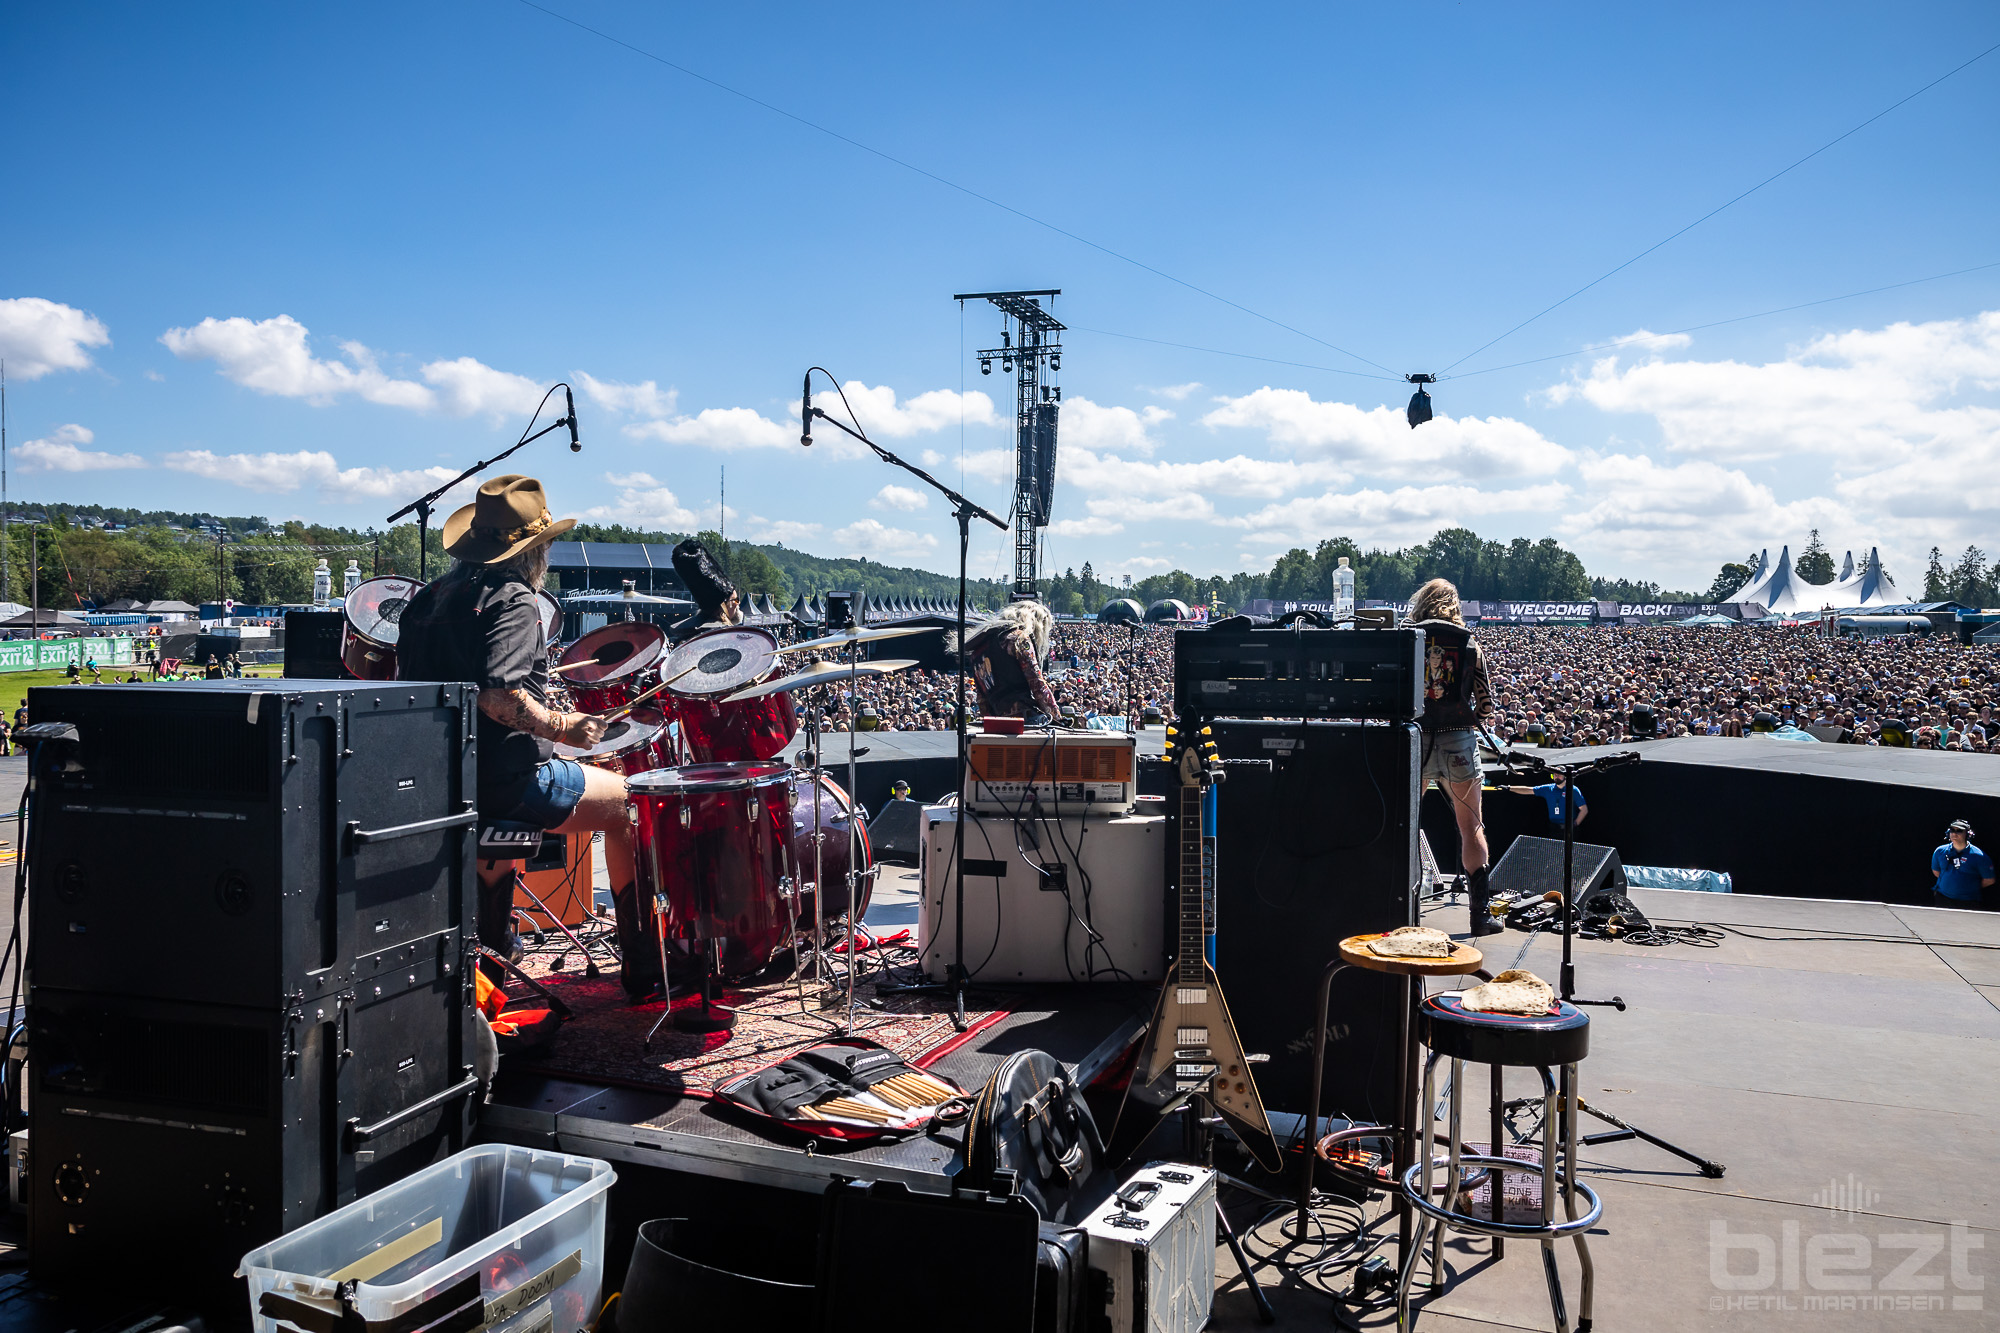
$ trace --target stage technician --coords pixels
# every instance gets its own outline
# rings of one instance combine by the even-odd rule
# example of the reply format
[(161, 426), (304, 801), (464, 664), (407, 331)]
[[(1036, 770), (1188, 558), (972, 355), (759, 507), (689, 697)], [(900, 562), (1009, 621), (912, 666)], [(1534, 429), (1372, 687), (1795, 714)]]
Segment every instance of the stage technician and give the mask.
[[(479, 688), (477, 804), (482, 820), (525, 823), (563, 834), (601, 829), (624, 957), (623, 982), (635, 1000), (659, 989), (658, 959), (639, 932), (625, 782), (617, 773), (552, 755), (554, 742), (586, 747), (603, 737), (605, 721), (589, 714), (553, 711), (547, 706), (548, 657), (537, 594), (547, 569), (550, 542), (574, 526), (576, 519), (553, 520), (538, 479), (506, 474), (483, 483), (473, 503), (454, 512), (443, 525), (443, 545), (454, 558), (453, 569), (418, 592), (400, 620), (399, 673), (402, 679), (474, 682)], [(511, 928), (514, 864), (481, 861), (478, 927), (480, 941), (504, 955), (518, 947)]]
[(1970, 842), (1973, 831), (1967, 820), (1959, 819), (1949, 826), (1947, 841), (1935, 849), (1930, 860), (1935, 882), (1932, 905), (1960, 909), (1978, 908), (1984, 905), (1984, 895), (1995, 884), (1995, 867), (1990, 857)]
[(1455, 585), (1444, 579), (1434, 579), (1422, 586), (1412, 599), (1408, 622), (1426, 633), (1425, 706), (1420, 718), (1422, 757), (1420, 786), (1436, 779), (1451, 801), (1460, 832), (1460, 864), (1468, 883), (1471, 935), (1495, 934), (1504, 928), (1489, 915), (1489, 852), (1483, 825), (1478, 729), (1490, 720), (1494, 711), (1484, 657), (1464, 621)]

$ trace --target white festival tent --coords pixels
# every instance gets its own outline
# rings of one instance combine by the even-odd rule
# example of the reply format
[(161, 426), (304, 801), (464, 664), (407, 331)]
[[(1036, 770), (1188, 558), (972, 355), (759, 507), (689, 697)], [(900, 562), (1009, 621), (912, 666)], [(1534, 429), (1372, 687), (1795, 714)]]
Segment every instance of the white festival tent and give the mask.
[(1750, 581), (1728, 599), (1732, 602), (1747, 603), (1753, 602), (1762, 603), (1765, 599), (1760, 596), (1774, 569), (1767, 549), (1752, 561)]
[(1839, 610), (1900, 604), (1905, 600), (1883, 571), (1878, 548), (1871, 547), (1864, 562), (1857, 569), (1849, 551), (1841, 577), (1831, 584), (1815, 585), (1801, 578), (1793, 568), (1788, 546), (1783, 546), (1776, 562), (1770, 561), (1767, 549), (1760, 557), (1751, 582), (1729, 600), (1740, 603), (1757, 602), (1773, 614), (1796, 615), (1831, 608)]

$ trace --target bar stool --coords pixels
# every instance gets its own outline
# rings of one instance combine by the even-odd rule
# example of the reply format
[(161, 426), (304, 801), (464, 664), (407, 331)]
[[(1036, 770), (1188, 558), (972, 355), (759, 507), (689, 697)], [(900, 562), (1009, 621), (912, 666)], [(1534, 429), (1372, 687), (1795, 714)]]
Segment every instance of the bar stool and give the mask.
[[(1405, 1252), (1398, 1288), (1398, 1329), (1410, 1328), (1409, 1291), (1426, 1236), (1432, 1238), (1431, 1289), (1442, 1288), (1442, 1239), (1446, 1230), (1471, 1232), (1495, 1238), (1496, 1257), (1503, 1238), (1539, 1241), (1557, 1333), (1570, 1333), (1554, 1250), (1556, 1240), (1574, 1239), (1583, 1275), (1577, 1333), (1590, 1333), (1595, 1273), (1584, 1233), (1602, 1216), (1602, 1202), (1590, 1187), (1574, 1178), (1577, 1145), (1576, 1066), (1588, 1050), (1588, 1017), (1572, 1004), (1558, 1001), (1555, 1013), (1532, 1016), (1477, 1012), (1464, 1008), (1460, 991), (1429, 995), (1416, 1009), (1416, 1039), (1431, 1052), (1424, 1065), (1422, 1107), (1434, 1108), (1436, 1069), (1441, 1059), (1451, 1061), (1446, 1156), (1440, 1161), (1427, 1150), (1400, 1175), (1402, 1197), (1420, 1214), (1414, 1244)], [(1469, 1062), (1493, 1066), (1496, 1080), (1502, 1067), (1536, 1068), (1544, 1085), (1541, 1160), (1538, 1166), (1502, 1156), (1497, 1133), (1487, 1155), (1464, 1154), (1461, 1134), (1463, 1066)], [(1501, 1205), (1501, 1172), (1540, 1172), (1541, 1222), (1507, 1223)], [(1492, 1217), (1479, 1217), (1458, 1209), (1462, 1167), (1487, 1168), (1494, 1195)], [(1430, 1171), (1438, 1164), (1446, 1165), (1443, 1205), (1434, 1202)], [(1554, 1220), (1555, 1192), (1561, 1188), (1566, 1221)], [(1576, 1195), (1581, 1194), (1589, 1207), (1579, 1216)], [(1560, 1082), (1551, 1075), (1551, 1067), (1561, 1068)], [(1560, 1159), (1557, 1138), (1558, 1119), (1561, 1124)]]
[[(1337, 956), (1325, 966), (1318, 986), (1310, 1102), (1306, 1111), (1303, 1134), (1308, 1149), (1297, 1206), (1299, 1236), (1305, 1237), (1318, 1153), (1318, 1121), (1321, 1113), (1323, 1073), (1328, 1033), (1328, 1014), (1333, 980), (1344, 968), (1353, 967), (1400, 977), (1402, 983), (1399, 1010), (1394, 1176), (1398, 1180), (1417, 1159), (1416, 1082), (1416, 1033), (1412, 1018), (1417, 978), (1478, 974), (1484, 963), (1480, 950), (1469, 944), (1456, 941), (1449, 957), (1383, 957), (1372, 952), (1367, 945), (1383, 936), (1379, 932), (1348, 937), (1339, 943)], [(1412, 1213), (1399, 1195), (1395, 1197), (1399, 1216), (1399, 1263), (1411, 1253)], [(1499, 1074), (1494, 1075), (1493, 1113), (1496, 1143), (1500, 1116)]]

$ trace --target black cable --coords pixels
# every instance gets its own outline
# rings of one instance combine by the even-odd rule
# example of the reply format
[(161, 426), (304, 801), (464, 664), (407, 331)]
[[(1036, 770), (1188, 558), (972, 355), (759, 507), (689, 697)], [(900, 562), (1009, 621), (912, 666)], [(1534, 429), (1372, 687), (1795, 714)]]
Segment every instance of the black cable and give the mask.
[(1403, 382), (1400, 376), (1375, 374), (1231, 351), (1185, 344), (1159, 339), (1075, 325), (1070, 325), (1068, 331), (1106, 336), (1156, 345), (1283, 366), (1397, 383)]
[(1995, 43), (1858, 124), (1706, 213), (1635, 255), (1445, 367), (1447, 372), (1630, 266), (1825, 152), (1927, 91), (2000, 49), (2000, 43)]
[(867, 144), (605, 32), (529, 0), (519, 0), (525, 6), (803, 126), (960, 193), (1227, 306), (1393, 375), (1388, 367), (1171, 274), (887, 152)]

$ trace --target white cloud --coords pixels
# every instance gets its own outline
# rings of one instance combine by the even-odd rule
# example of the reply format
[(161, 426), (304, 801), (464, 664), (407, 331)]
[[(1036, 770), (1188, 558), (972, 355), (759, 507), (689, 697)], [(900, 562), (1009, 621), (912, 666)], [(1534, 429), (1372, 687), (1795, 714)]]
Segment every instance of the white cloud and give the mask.
[(1058, 431), (1058, 458), (1069, 447), (1097, 450), (1120, 449), (1151, 456), (1158, 444), (1148, 433), (1149, 429), (1175, 417), (1171, 410), (1150, 405), (1138, 411), (1124, 407), (1105, 407), (1083, 397), (1072, 397), (1063, 404)]
[[(542, 401), (549, 388), (521, 376), (494, 369), (470, 357), (430, 362), (421, 367), (422, 378), (437, 391), (442, 409), (456, 416), (486, 415), (496, 419), (518, 416), (525, 419)], [(555, 416), (562, 416), (562, 404), (553, 402)]]
[(772, 422), (750, 408), (707, 408), (694, 415), (630, 424), (623, 428), (625, 434), (634, 438), (652, 438), (675, 444), (694, 445), (723, 450), (758, 448), (798, 447), (798, 435), (791, 427)]
[(927, 495), (915, 489), (888, 483), (868, 502), (870, 507), (880, 510), (895, 510), (905, 512), (915, 512), (925, 509), (929, 501)]
[(1302, 544), (1336, 532), (1366, 534), (1365, 541), (1399, 545), (1427, 538), (1442, 526), (1472, 526), (1479, 516), (1510, 513), (1547, 514), (1566, 503), (1572, 492), (1566, 484), (1553, 482), (1510, 490), (1497, 490), (1461, 485), (1404, 486), (1391, 491), (1373, 488), (1286, 500), (1242, 515), (1218, 519), (1220, 525), (1251, 530), (1247, 539)]
[(615, 501), (582, 511), (582, 517), (593, 522), (620, 524), (633, 527), (682, 531), (698, 530), (715, 520), (715, 511), (698, 512), (683, 505), (671, 490), (645, 472), (606, 475), (604, 480), (619, 491)]
[(87, 348), (110, 345), (107, 327), (95, 317), (70, 306), (38, 297), (0, 299), (0, 358), (4, 358), (9, 377), (28, 382), (54, 371), (87, 369), (93, 364)]
[(1131, 557), (1105, 565), (1107, 571), (1128, 572), (1138, 576), (1170, 569), (1173, 563), (1165, 559), (1146, 557)]
[(771, 520), (753, 516), (751, 520), (752, 541), (778, 544), (799, 548), (806, 542), (816, 538), (824, 531), (823, 525), (815, 522), (784, 520)]
[(1335, 462), (1356, 474), (1390, 480), (1486, 479), (1553, 475), (1571, 461), (1571, 451), (1547, 439), (1528, 424), (1509, 418), (1455, 418), (1441, 413), (1417, 430), (1410, 429), (1402, 409), (1383, 406), (1367, 409), (1349, 403), (1315, 400), (1305, 391), (1266, 387), (1243, 396), (1225, 399), (1201, 419), (1205, 425), (1262, 430), (1273, 444), (1286, 447), (1297, 457)]
[[(204, 449), (168, 453), (160, 459), (162, 467), (265, 493), (283, 494), (314, 486), (325, 499), (336, 502), (409, 498), (457, 475), (458, 469), (439, 467), (411, 470), (364, 467), (342, 468), (329, 452), (312, 451), (218, 454)], [(477, 483), (469, 480), (444, 497), (448, 503), (455, 494), (461, 504)]]
[[(816, 406), (827, 412), (845, 415), (842, 394), (858, 419), (859, 429), (872, 436), (906, 437), (958, 426), (962, 416), (967, 425), (989, 426), (998, 423), (991, 398), (981, 391), (968, 391), (963, 395), (951, 390), (931, 390), (899, 403), (895, 391), (887, 386), (870, 387), (859, 381), (848, 381), (838, 394), (829, 389), (817, 389)], [(787, 416), (798, 418), (799, 402), (790, 403)]]
[(1201, 382), (1188, 382), (1175, 385), (1154, 387), (1147, 391), (1171, 401), (1182, 401), (1204, 386)]
[(48, 436), (15, 445), (12, 452), (16, 468), (23, 472), (44, 471), (74, 472), (145, 467), (145, 461), (137, 454), (89, 451), (81, 447), (94, 441), (94, 433), (78, 424), (67, 424), (59, 427)]
[(146, 380), (153, 382), (164, 382), (166, 378), (163, 374), (153, 368), (148, 368), (143, 373)]
[(183, 360), (213, 360), (224, 377), (255, 391), (276, 396), (299, 398), (323, 406), (346, 394), (379, 404), (425, 410), (435, 405), (435, 394), (421, 383), (393, 378), (379, 369), (374, 354), (360, 343), (348, 342), (341, 346), (349, 361), (329, 361), (313, 357), (308, 347), (308, 329), (288, 315), (257, 321), (238, 316), (225, 319), (206, 318), (193, 327), (168, 329), (159, 340)]
[(835, 530), (830, 539), (836, 549), (843, 555), (863, 556), (879, 561), (922, 558), (935, 550), (939, 542), (934, 535), (889, 527), (874, 519), (862, 519)]
[(671, 388), (662, 391), (652, 379), (636, 384), (599, 380), (586, 372), (577, 372), (578, 386), (592, 402), (608, 411), (650, 418), (666, 418), (675, 414), (677, 391)]
[(1113, 535), (1124, 531), (1124, 524), (1105, 517), (1093, 516), (1085, 518), (1075, 518), (1053, 521), (1047, 525), (1047, 531), (1051, 536), (1067, 538), (1092, 536)]

